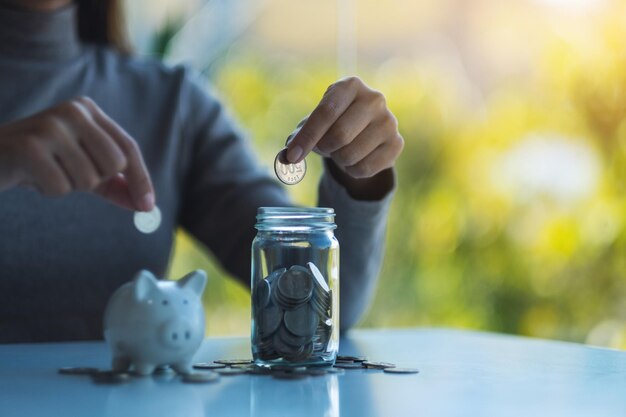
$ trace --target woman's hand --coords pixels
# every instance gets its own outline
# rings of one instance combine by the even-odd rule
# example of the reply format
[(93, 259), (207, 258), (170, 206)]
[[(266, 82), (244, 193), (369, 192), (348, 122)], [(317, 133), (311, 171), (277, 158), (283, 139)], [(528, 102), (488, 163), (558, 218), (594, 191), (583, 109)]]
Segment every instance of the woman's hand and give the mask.
[(45, 195), (55, 197), (62, 196), (74, 191), (92, 191), (120, 206), (132, 210), (148, 211), (153, 208), (155, 199), (152, 184), (137, 143), (89, 98), (81, 97), (55, 106), (25, 119), (0, 126), (0, 191), (19, 185), (32, 186)]
[(301, 161), (312, 150), (332, 160), (337, 167), (329, 167), (337, 179), (347, 187), (349, 192), (355, 197), (374, 198), (381, 192), (375, 188), (382, 188), (387, 181), (383, 180), (379, 174), (393, 166), (404, 146), (404, 142), (398, 131), (397, 120), (388, 108), (383, 94), (370, 88), (357, 77), (350, 77), (338, 81), (329, 87), (318, 105), (288, 144), (287, 159), (293, 163)]

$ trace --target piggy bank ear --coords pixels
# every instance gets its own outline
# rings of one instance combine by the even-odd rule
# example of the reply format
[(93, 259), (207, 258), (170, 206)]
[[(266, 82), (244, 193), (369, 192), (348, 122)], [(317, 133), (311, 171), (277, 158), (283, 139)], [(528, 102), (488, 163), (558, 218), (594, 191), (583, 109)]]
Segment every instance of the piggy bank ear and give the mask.
[(177, 281), (177, 285), (182, 288), (186, 288), (190, 289), (194, 292), (199, 296), (201, 295), (204, 290), (206, 284), (207, 278), (206, 272), (202, 270), (196, 270), (189, 273)]
[(132, 283), (134, 296), (137, 301), (142, 301), (146, 299), (149, 295), (152, 290), (158, 289), (158, 285), (157, 280), (153, 274), (149, 271), (145, 270), (140, 270), (136, 275)]

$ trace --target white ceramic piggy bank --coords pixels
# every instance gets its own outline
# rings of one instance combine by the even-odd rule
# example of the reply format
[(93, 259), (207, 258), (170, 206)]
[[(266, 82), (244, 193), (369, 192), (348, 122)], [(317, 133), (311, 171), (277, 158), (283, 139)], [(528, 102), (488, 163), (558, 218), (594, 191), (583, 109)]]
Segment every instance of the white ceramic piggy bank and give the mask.
[(177, 281), (157, 280), (150, 271), (142, 270), (135, 276), (134, 280), (121, 286), (110, 298), (104, 316), (104, 336), (112, 350), (113, 356), (112, 367), (114, 371), (127, 371), (132, 364), (136, 373), (140, 375), (150, 375), (157, 366), (169, 365), (179, 373), (191, 373), (191, 362), (204, 337), (205, 323), (201, 297), (207, 281), (206, 273), (201, 270), (194, 271)]

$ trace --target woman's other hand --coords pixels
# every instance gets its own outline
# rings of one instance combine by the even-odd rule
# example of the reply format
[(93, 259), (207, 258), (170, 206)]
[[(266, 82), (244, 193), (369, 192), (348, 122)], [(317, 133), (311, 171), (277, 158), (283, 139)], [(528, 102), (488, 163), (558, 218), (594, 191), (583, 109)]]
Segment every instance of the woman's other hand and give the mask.
[(63, 196), (74, 191), (91, 191), (118, 205), (131, 210), (148, 211), (153, 208), (155, 199), (152, 183), (137, 143), (117, 124), (110, 118), (90, 98), (83, 97), (64, 102), (27, 118), (0, 126), (0, 191), (19, 185), (31, 186), (47, 196), (56, 197)]

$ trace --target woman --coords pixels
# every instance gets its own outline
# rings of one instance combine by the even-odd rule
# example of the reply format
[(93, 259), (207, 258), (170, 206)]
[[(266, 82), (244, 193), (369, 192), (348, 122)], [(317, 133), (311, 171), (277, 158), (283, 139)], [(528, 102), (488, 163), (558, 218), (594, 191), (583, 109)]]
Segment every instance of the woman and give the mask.
[[(249, 281), (250, 245), (257, 207), (291, 205), (283, 189), (257, 164), (244, 140), (220, 104), (184, 69), (125, 55), (117, 1), (15, 0), (0, 2), (0, 342), (21, 342), (101, 338), (101, 316), (109, 294), (143, 267), (163, 276), (169, 257), (174, 229), (181, 225), (207, 247), (230, 273), (247, 285)], [(287, 158), (293, 162), (301, 160), (313, 150), (325, 157), (325, 172), (320, 182), (319, 204), (336, 208), (337, 236), (342, 245), (341, 320), (343, 330), (357, 322), (372, 296), (382, 257), (386, 214), (394, 183), (392, 167), (403, 146), (395, 119), (386, 106), (384, 97), (355, 77), (333, 83), (288, 146)], [(152, 235), (141, 235), (132, 226), (133, 210), (151, 211), (156, 201), (164, 217), (160, 229)]]

